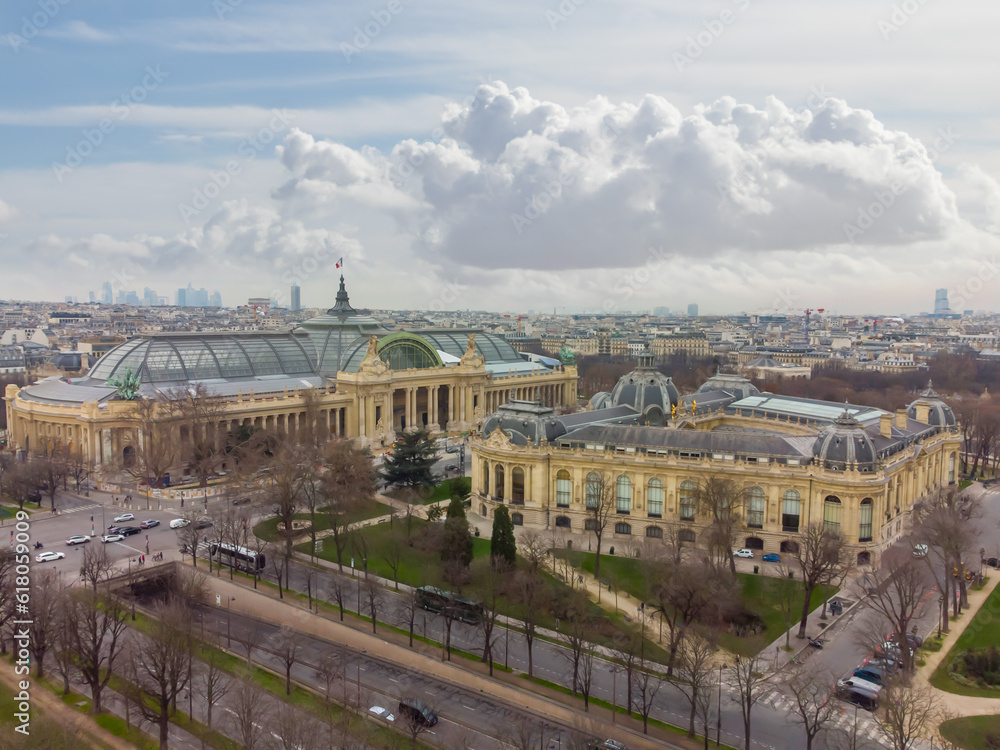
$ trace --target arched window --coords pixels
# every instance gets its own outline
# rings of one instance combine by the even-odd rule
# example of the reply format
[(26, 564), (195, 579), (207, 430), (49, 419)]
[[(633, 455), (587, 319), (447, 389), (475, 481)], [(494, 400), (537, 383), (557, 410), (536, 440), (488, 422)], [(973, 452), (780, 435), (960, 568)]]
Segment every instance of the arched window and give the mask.
[(692, 543), (692, 544), (696, 542), (696, 535), (693, 529), (681, 529), (678, 533), (678, 538), (679, 542), (684, 543)]
[(584, 531), (596, 531), (598, 525), (596, 519), (592, 518), (586, 518), (584, 522)]
[(556, 481), (556, 503), (558, 507), (569, 507), (571, 496), (571, 479), (568, 470), (561, 470), (557, 472)]
[(648, 514), (650, 517), (661, 518), (663, 513), (664, 495), (663, 482), (659, 479), (654, 478), (649, 480), (647, 487), (647, 496), (646, 498)]
[(594, 509), (598, 507), (600, 503), (600, 498), (602, 481), (600, 475), (594, 472), (590, 472), (587, 476), (586, 481), (586, 509)]
[(857, 566), (868, 566), (871, 562), (871, 555), (869, 551), (865, 551), (857, 553)]
[(870, 542), (872, 538), (873, 507), (873, 502), (872, 498), (864, 498), (861, 502), (859, 512), (859, 542)]
[(695, 517), (696, 497), (695, 499), (696, 486), (694, 482), (690, 481), (683, 481), (680, 486), (680, 519), (683, 521), (694, 521)]
[(623, 535), (631, 535), (631, 526), (627, 523), (617, 523), (615, 526), (615, 533)]
[(646, 538), (663, 539), (663, 531), (661, 527), (655, 526), (648, 526), (645, 531)]
[(563, 516), (557, 516), (555, 519), (555, 526), (559, 528), (567, 528), (567, 529), (571, 527), (571, 521), (569, 517)]
[(616, 512), (622, 514), (629, 514), (631, 509), (632, 489), (630, 480), (626, 475), (621, 475), (617, 478), (616, 485)]
[(797, 554), (799, 550), (799, 547), (798, 543), (792, 540), (785, 540), (780, 543), (780, 552), (784, 553)]
[(840, 533), (840, 524), (842, 504), (838, 497), (832, 495), (825, 497), (824, 504), (824, 525), (826, 530), (835, 533)]
[(514, 526), (523, 526), (523, 514), (515, 512), (511, 514), (511, 521)]
[(512, 498), (511, 502), (514, 504), (523, 505), (525, 500), (524, 471), (521, 467), (515, 467), (512, 472)]
[(482, 466), (482, 495), (489, 495), (489, 462), (484, 459)]
[(801, 506), (800, 496), (798, 492), (794, 490), (789, 490), (784, 493), (782, 505), (782, 530), (788, 532), (798, 532)]
[(504, 474), (504, 467), (500, 464), (496, 464), (494, 471), (494, 495), (502, 501), (505, 497)]
[(762, 528), (763, 526), (766, 501), (764, 490), (760, 487), (753, 487), (748, 491), (747, 512), (747, 526), (751, 528)]

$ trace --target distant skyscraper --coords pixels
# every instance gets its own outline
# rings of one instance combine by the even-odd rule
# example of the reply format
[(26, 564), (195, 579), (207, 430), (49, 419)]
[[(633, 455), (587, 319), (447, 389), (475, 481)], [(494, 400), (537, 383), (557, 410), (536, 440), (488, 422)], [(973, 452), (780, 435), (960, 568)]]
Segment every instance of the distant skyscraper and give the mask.
[(211, 295), (209, 301), (209, 307), (222, 307), (221, 295), (219, 291), (214, 291)]
[(946, 288), (936, 290), (935, 296), (934, 315), (948, 314), (951, 312), (948, 299), (948, 293)]
[(176, 305), (182, 307), (187, 306), (187, 298), (186, 289), (182, 288), (178, 288), (176, 296)]
[(661, 317), (669, 315), (669, 308), (664, 306), (658, 306), (653, 308), (653, 315)]
[(297, 285), (291, 285), (291, 311), (297, 311), (301, 309), (300, 291), (300, 287)]
[(128, 291), (126, 298), (126, 304), (130, 305), (139, 306), (140, 304), (140, 300), (137, 293), (134, 291)]
[(102, 285), (102, 294), (101, 299), (102, 303), (107, 304), (113, 304), (113, 297), (112, 286), (109, 281), (105, 281)]
[(687, 315), (690, 317), (697, 317), (699, 313), (698, 304), (689, 304), (687, 307)]
[(89, 302), (93, 304), (96, 300), (96, 296), (94, 291), (91, 291), (88, 293), (89, 297)]

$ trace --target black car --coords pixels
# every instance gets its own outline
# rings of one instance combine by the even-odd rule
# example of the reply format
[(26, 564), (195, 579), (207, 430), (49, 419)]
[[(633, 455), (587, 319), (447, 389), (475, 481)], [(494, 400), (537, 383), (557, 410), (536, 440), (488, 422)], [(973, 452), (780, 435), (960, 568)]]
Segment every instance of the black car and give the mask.
[(213, 526), (213, 522), (211, 520), (202, 518), (195, 522), (195, 528), (199, 530), (207, 528)]
[(143, 530), (139, 527), (135, 526), (126, 526), (118, 528), (117, 532), (127, 537), (127, 536), (139, 534)]
[(112, 525), (107, 528), (108, 534), (119, 534), (124, 533), (123, 530), (124, 527), (116, 525)]
[(251, 498), (247, 497), (244, 497), (232, 500), (232, 505), (237, 506), (249, 504), (251, 503)]
[(144, 529), (154, 528), (160, 525), (160, 521), (155, 519), (149, 519), (140, 523), (140, 527)]
[(1000, 568), (1000, 560), (995, 557), (991, 557), (983, 560), (984, 564), (990, 567), (996, 568)]
[(415, 700), (405, 699), (399, 702), (398, 709), (398, 714), (406, 720), (414, 722), (428, 727), (432, 727), (436, 725), (438, 721), (438, 716), (434, 711), (420, 702)]

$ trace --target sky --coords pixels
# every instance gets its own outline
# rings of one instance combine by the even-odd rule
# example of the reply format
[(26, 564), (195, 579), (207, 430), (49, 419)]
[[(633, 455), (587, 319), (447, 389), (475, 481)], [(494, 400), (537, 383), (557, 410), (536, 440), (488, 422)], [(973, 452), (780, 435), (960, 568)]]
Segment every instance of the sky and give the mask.
[(820, 308), (846, 314), (910, 314), (932, 309), (935, 288), (947, 288), (955, 310), (1000, 308), (1000, 88), (996, 84), (1000, 4), (983, 0), (709, 0), (545, 0), (496, 2), (425, 0), (270, 2), (263, 0), (6, 0), (0, 19), (0, 298), (58, 300), (111, 286), (140, 292), (148, 286), (173, 303), (178, 286), (217, 288), (228, 306), (268, 294), (287, 304), (290, 284), (299, 283), (306, 307), (331, 307), (341, 272), (356, 306), (399, 309), (594, 312), (642, 311), (657, 306), (721, 314)]

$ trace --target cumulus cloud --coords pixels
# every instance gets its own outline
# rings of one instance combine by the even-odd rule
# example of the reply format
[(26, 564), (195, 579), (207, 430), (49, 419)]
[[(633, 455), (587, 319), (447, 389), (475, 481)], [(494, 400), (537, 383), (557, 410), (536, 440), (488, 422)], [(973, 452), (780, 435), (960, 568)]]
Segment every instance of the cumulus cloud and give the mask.
[(960, 221), (956, 201), (920, 140), (887, 128), (870, 113), (830, 97), (811, 110), (795, 110), (770, 97), (761, 109), (724, 98), (685, 114), (661, 97), (649, 94), (637, 102), (614, 104), (601, 97), (572, 110), (533, 98), (528, 91), (497, 82), (481, 86), (472, 102), (447, 106), (437, 138), (421, 142), (406, 139), (387, 152), (316, 140), (299, 130), (290, 134), (280, 157), (294, 177), (280, 190), (280, 197), (305, 201), (330, 200), (383, 210), (405, 230), (415, 232), (416, 247), (429, 258), (484, 268), (556, 269), (638, 265), (653, 247), (666, 246), (679, 255), (710, 256), (733, 248), (751, 251), (800, 250), (858, 241), (846, 227), (860, 226), (865, 244), (896, 245), (945, 237)]
[(16, 208), (0, 199), (0, 222), (8, 221), (20, 215)]

